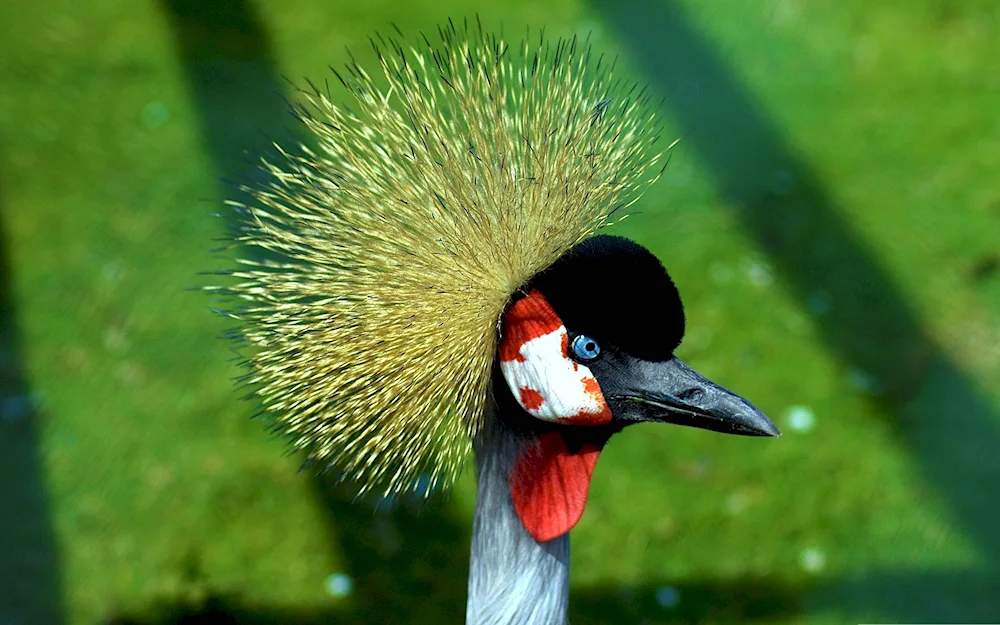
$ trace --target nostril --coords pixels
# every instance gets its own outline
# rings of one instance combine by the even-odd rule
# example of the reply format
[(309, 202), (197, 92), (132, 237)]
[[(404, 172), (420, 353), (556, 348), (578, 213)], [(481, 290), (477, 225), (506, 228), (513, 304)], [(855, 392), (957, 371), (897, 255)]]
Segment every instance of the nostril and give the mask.
[(678, 399), (685, 401), (696, 401), (700, 399), (704, 396), (704, 391), (700, 388), (695, 387), (684, 390), (677, 395)]

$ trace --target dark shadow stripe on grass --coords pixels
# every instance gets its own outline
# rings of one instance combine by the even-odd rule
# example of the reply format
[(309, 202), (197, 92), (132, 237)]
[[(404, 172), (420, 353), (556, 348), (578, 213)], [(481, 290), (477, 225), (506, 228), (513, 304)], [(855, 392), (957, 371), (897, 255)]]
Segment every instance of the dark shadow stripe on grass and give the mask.
[[(1000, 534), (995, 529), (1000, 513), (1000, 499), (992, 496), (1000, 479), (1000, 418), (986, 396), (925, 332), (910, 304), (871, 250), (844, 219), (809, 165), (797, 158), (770, 117), (674, 1), (594, 0), (594, 4), (623, 41), (628, 54), (652, 81), (681, 130), (685, 144), (695, 151), (715, 178), (721, 193), (734, 207), (745, 228), (768, 255), (786, 284), (805, 310), (813, 300), (822, 299), (830, 308), (815, 319), (828, 346), (849, 366), (874, 377), (881, 392), (877, 401), (923, 469), (925, 477), (951, 504), (956, 521), (977, 546), (992, 575), (1000, 559)], [(962, 605), (955, 605), (954, 619), (963, 619)], [(877, 588), (881, 580), (873, 577), (871, 584)], [(1000, 614), (999, 597), (994, 609)]]
[[(777, 616), (793, 617), (801, 613), (801, 599), (803, 588), (778, 581), (749, 578), (724, 581), (704, 579), (627, 588), (596, 587), (572, 594), (570, 622), (578, 625), (648, 622), (651, 617), (660, 624), (739, 623), (772, 622)], [(301, 625), (336, 622), (341, 625), (357, 625), (462, 623), (464, 616), (464, 603), (428, 618), (428, 613), (410, 610), (408, 604), (399, 602), (409, 596), (401, 593), (390, 594), (388, 603), (372, 605), (369, 598), (360, 598), (353, 608), (260, 605), (251, 598), (216, 595), (196, 603), (153, 605), (146, 613), (126, 615), (117, 618), (108, 625), (155, 625), (217, 623), (248, 625)], [(678, 602), (669, 608), (659, 605), (656, 596), (667, 587)], [(455, 571), (441, 570), (436, 572), (439, 580), (454, 575)], [(426, 597), (411, 597), (416, 605)], [(454, 619), (440, 620), (445, 614)]]
[[(268, 33), (251, 3), (244, 0), (157, 0), (171, 25), (176, 49), (199, 115), (202, 137), (221, 178), (233, 185), (251, 181), (259, 183), (266, 179), (258, 164), (258, 155), (268, 152), (272, 141), (286, 138), (292, 119), (283, 96), (285, 84), (279, 77)], [(224, 188), (220, 196), (232, 199), (247, 200), (234, 188)], [(226, 213), (230, 220), (236, 216)]]
[(351, 490), (337, 486), (330, 480), (320, 477), (315, 482), (317, 496), (330, 513), (328, 530), (331, 543), (339, 546), (353, 578), (354, 592), (341, 614), (342, 623), (460, 623), (464, 621), (469, 560), (471, 519), (462, 517), (454, 503), (440, 496), (425, 500), (415, 496), (399, 496), (390, 510), (384, 505), (377, 512), (371, 500), (356, 501)]
[[(940, 573), (914, 574), (879, 571), (854, 579), (819, 579), (808, 582), (752, 577), (723, 580), (715, 579), (653, 580), (638, 586), (599, 585), (571, 592), (570, 622), (576, 625), (654, 622), (666, 625), (696, 625), (702, 623), (750, 623), (800, 620), (812, 608), (843, 616), (842, 622), (857, 622), (851, 615), (863, 615), (875, 618), (889, 610), (902, 617), (891, 622), (959, 622), (945, 616), (961, 611), (969, 616), (967, 622), (995, 622), (995, 610), (987, 598), (997, 582), (972, 573)], [(372, 599), (383, 595), (367, 591), (364, 596), (347, 598), (341, 607), (322, 607), (264, 604), (250, 597), (210, 593), (205, 599), (183, 603), (152, 603), (144, 612), (119, 615), (107, 625), (231, 624), (236, 625), (310, 625), (329, 622), (344, 625), (380, 625), (384, 623), (460, 623), (461, 616), (449, 621), (426, 620), (424, 611), (411, 612), (407, 608), (405, 592), (389, 593), (389, 602), (372, 606)], [(453, 575), (453, 571), (441, 570), (438, 577)], [(428, 597), (415, 597), (415, 602), (428, 601)], [(839, 608), (849, 603), (849, 611)]]
[(12, 283), (12, 271), (5, 228), (6, 214), (0, 185), (0, 623), (62, 623), (63, 617), (59, 555), (53, 532), (49, 499), (39, 445), (39, 420), (45, 415), (34, 405), (24, 363)]

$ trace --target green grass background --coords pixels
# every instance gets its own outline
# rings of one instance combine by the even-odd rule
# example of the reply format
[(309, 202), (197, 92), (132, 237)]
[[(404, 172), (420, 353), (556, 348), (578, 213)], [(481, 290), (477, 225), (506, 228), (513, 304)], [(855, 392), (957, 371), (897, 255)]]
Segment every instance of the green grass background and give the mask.
[[(473, 487), (468, 473), (452, 496), (417, 510), (371, 511), (303, 472), (232, 390), (237, 370), (206, 296), (185, 289), (205, 282), (196, 273), (221, 266), (210, 251), (225, 225), (213, 215), (226, 191), (218, 179), (249, 174), (242, 152), (284, 132), (283, 76), (322, 80), (354, 50), (362, 64), (372, 62), (366, 38), (392, 21), (409, 34), (478, 12), (485, 24), (519, 34), (528, 23), (556, 36), (591, 33), (599, 50), (620, 54), (623, 70), (661, 93), (669, 135), (682, 137), (665, 175), (618, 230), (649, 246), (666, 263), (685, 297), (690, 330), (678, 354), (704, 373), (753, 399), (787, 431), (779, 440), (752, 440), (661, 426), (637, 426), (615, 438), (602, 456), (586, 514), (573, 535), (572, 622), (580, 623), (1000, 622), (1000, 72), (1000, 7), (990, 0), (811, 0), (511, 1), (499, 3), (277, 0), (251, 2), (7, 0), (0, 10), (0, 623), (381, 623), (459, 622), (463, 618)], [(786, 416), (797, 405), (815, 414), (815, 427), (804, 433), (788, 427)], [(351, 576), (353, 593), (331, 597), (325, 582), (335, 572)]]

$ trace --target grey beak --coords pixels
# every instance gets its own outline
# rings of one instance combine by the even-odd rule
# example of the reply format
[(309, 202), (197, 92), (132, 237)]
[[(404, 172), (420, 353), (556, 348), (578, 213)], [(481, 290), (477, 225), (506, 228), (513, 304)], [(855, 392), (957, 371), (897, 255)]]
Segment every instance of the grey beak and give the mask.
[(732, 434), (754, 436), (780, 436), (779, 430), (765, 414), (744, 398), (712, 382), (678, 359), (660, 362), (633, 361), (628, 368), (628, 375), (619, 377), (605, 395), (612, 404), (612, 412), (622, 416), (626, 421), (656, 421), (694, 427)]

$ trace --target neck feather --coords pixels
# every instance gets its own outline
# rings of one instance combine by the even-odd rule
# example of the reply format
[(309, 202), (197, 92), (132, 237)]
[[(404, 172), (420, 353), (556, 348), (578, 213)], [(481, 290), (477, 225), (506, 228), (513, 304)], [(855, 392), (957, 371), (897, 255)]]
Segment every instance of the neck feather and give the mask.
[(524, 528), (513, 506), (508, 480), (518, 453), (529, 442), (528, 435), (516, 432), (506, 426), (501, 415), (495, 413), (490, 415), (482, 432), (475, 442), (478, 488), (472, 539), (466, 625), (561, 625), (566, 623), (569, 586), (569, 534), (539, 544)]

